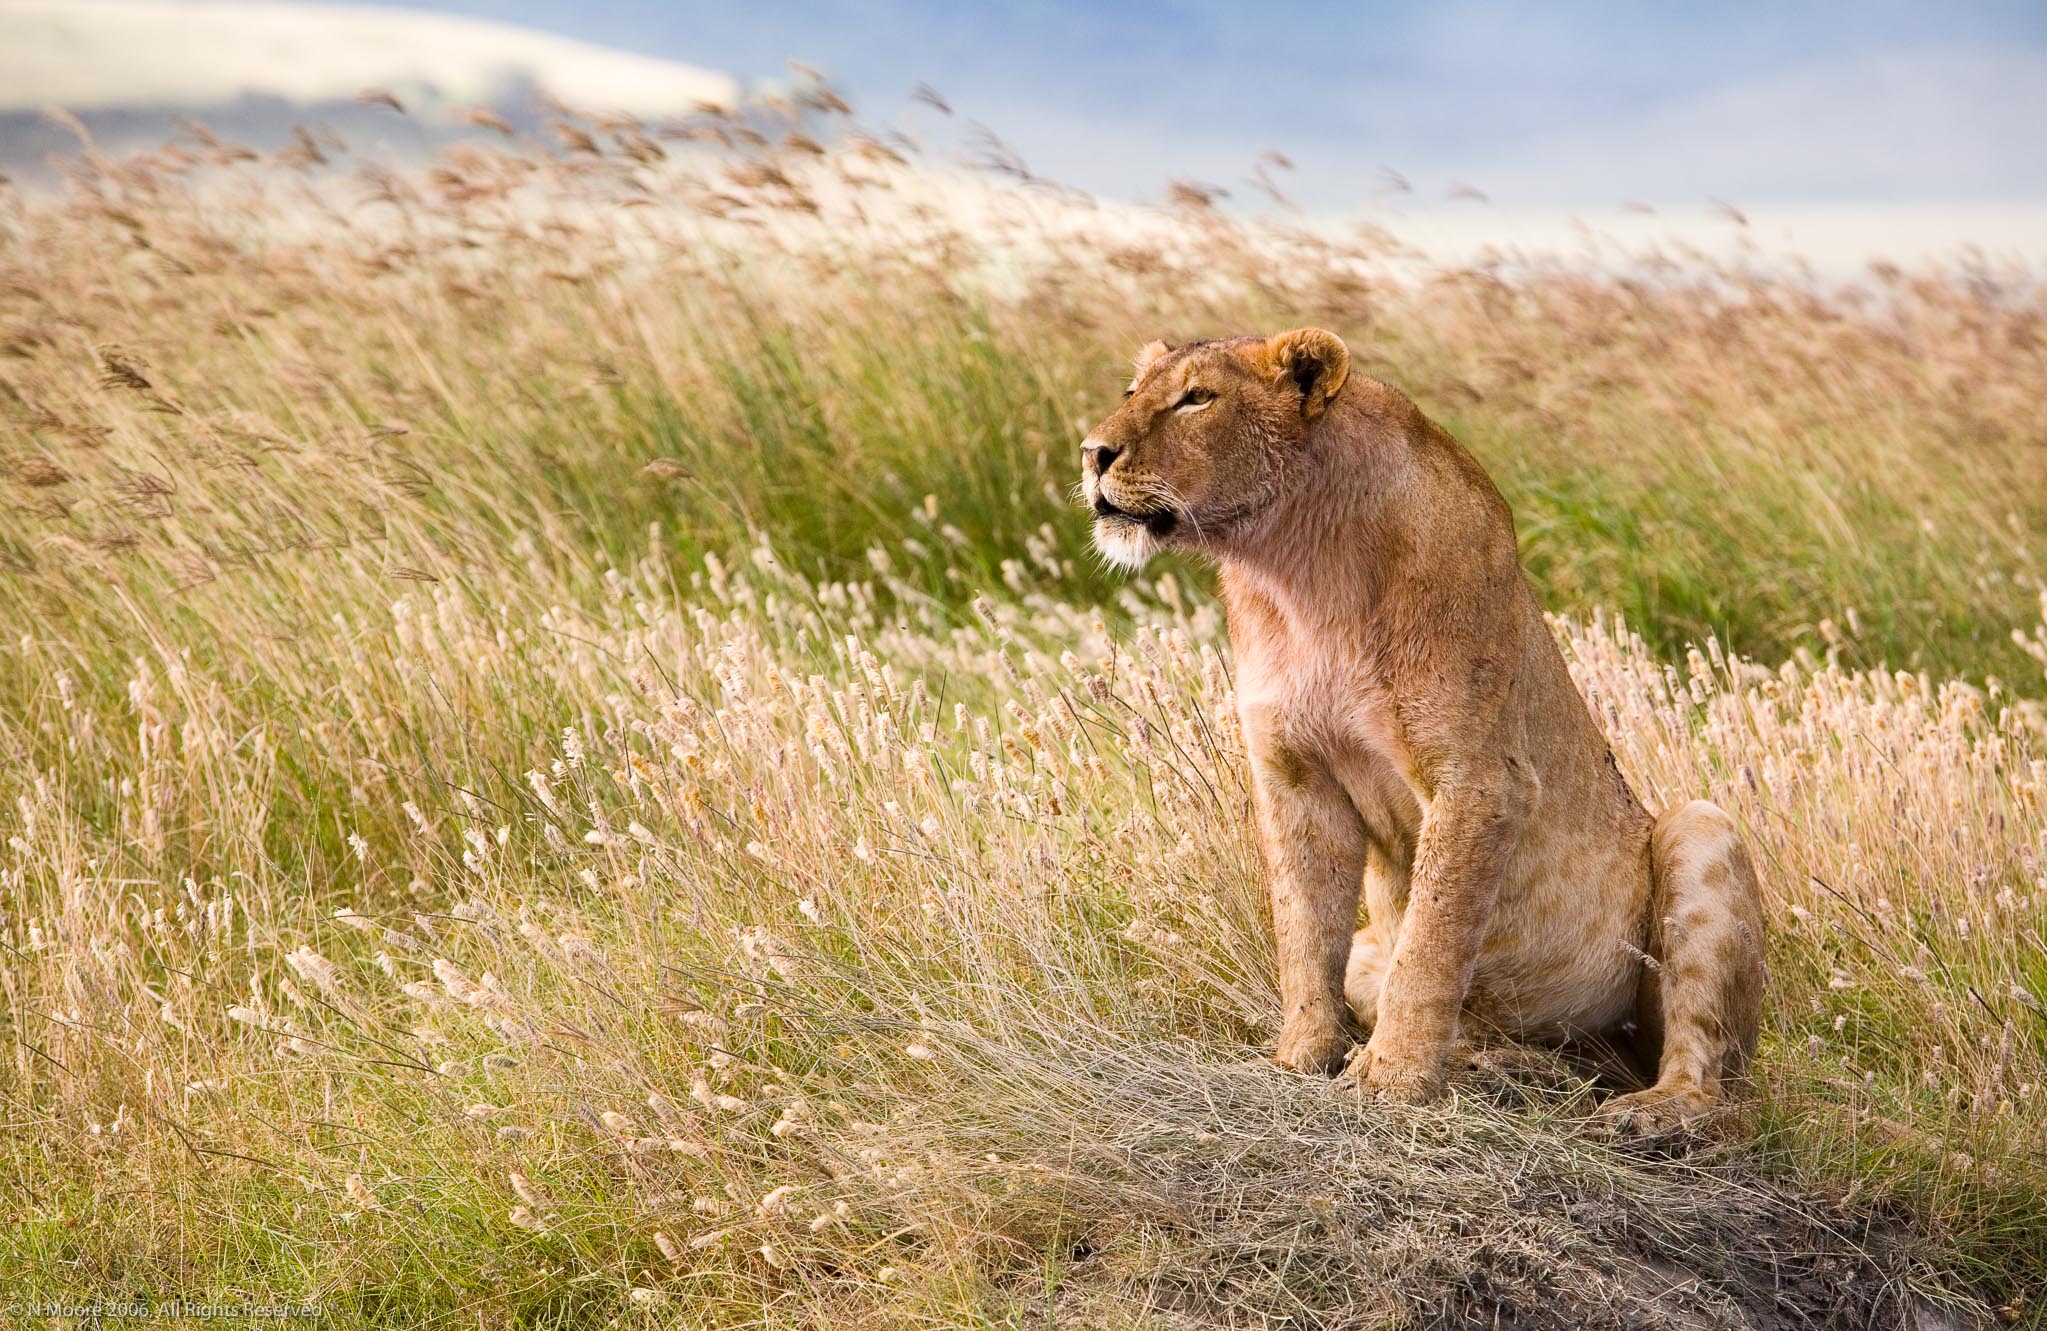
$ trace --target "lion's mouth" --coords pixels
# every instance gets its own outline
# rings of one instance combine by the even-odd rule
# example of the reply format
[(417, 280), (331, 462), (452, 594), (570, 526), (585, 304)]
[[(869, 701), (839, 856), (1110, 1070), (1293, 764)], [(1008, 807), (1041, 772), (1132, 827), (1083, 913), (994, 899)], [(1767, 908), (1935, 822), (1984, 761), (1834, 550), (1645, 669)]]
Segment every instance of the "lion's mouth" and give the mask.
[(1176, 514), (1167, 508), (1148, 513), (1139, 513), (1119, 507), (1099, 492), (1093, 503), (1094, 511), (1100, 521), (1126, 523), (1143, 526), (1153, 537), (1164, 537), (1174, 529), (1178, 520)]

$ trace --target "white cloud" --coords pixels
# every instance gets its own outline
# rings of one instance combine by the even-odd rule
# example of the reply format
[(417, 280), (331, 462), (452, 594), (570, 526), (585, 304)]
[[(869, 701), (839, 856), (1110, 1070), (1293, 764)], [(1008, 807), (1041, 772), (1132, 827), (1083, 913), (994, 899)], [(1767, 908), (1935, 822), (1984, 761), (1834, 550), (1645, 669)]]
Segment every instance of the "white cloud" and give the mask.
[(724, 74), (500, 23), (433, 13), (356, 6), (328, 7), (268, 0), (0, 0), (0, 112), (52, 105), (79, 112), (111, 107), (202, 108), (256, 93), (298, 102), (345, 101), (371, 85), (458, 103), (476, 103), (530, 81), (578, 109), (658, 115), (688, 111), (698, 101), (732, 102), (740, 89)]

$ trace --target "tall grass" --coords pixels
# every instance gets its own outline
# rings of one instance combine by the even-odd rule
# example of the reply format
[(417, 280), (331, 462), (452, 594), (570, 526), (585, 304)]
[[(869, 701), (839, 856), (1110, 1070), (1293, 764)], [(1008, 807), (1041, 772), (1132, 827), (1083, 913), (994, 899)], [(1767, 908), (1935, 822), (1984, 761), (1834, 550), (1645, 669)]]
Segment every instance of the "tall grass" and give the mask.
[[(2039, 1096), (2047, 1063), (2047, 738), (2041, 731), (2041, 298), (2019, 277), (1881, 274), (1856, 291), (1692, 263), (1595, 274), (1535, 263), (1431, 274), (1364, 237), (1095, 208), (1043, 189), (942, 187), (849, 128), (829, 153), (759, 113), (654, 128), (564, 121), (552, 143), (461, 149), (422, 179), (190, 149), (81, 165), (65, 199), (9, 199), (0, 244), (0, 764), (0, 979), (7, 1001), (0, 1287), (39, 1295), (304, 1297), (361, 1324), (1149, 1323), (1439, 1324), (1516, 1308), (1525, 1325), (1632, 1325), (1649, 1316), (1803, 1316), (1855, 1326), (1978, 1298), (2035, 1319), (2047, 1201)], [(1773, 929), (1770, 1021), (1748, 1136), (1674, 1161), (1615, 1152), (1584, 1129), (1585, 1091), (1567, 1076), (1467, 1076), (1449, 1108), (1390, 1114), (1259, 1064), (1275, 1008), (1220, 622), (1196, 569), (1125, 585), (1097, 569), (1064, 502), (1079, 425), (1104, 409), (1138, 340), (1322, 322), (1468, 440), (1506, 486), (1567, 653), (1630, 775), (1656, 804), (1706, 794), (1734, 812), (1762, 852)]]

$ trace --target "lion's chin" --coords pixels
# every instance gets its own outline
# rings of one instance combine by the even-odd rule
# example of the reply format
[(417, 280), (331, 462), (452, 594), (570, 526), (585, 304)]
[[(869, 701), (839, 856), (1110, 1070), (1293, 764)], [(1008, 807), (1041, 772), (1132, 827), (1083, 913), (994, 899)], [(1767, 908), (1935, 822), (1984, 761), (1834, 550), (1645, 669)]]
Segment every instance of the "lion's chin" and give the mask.
[(1097, 550), (1109, 564), (1126, 571), (1138, 571), (1163, 545), (1143, 523), (1123, 518), (1100, 518), (1093, 524), (1092, 539)]

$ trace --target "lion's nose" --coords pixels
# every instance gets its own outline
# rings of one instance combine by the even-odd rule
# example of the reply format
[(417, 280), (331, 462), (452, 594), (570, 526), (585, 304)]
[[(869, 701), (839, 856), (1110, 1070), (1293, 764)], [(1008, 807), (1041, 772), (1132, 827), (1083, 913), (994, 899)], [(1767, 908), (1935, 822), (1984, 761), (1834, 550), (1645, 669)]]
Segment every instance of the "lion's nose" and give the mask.
[(1089, 443), (1083, 445), (1083, 454), (1088, 463), (1092, 466), (1098, 475), (1105, 473), (1120, 455), (1121, 450), (1105, 444)]

